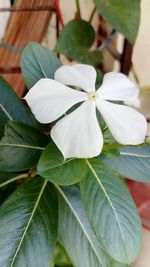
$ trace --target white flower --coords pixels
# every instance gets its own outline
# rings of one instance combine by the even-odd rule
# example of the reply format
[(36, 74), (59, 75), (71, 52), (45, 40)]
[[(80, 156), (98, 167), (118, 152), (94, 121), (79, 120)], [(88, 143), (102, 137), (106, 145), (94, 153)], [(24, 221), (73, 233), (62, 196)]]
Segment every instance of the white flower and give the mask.
[[(74, 105), (78, 103), (83, 102), (76, 110), (59, 120), (52, 129), (51, 136), (53, 140), (64, 156), (64, 158), (69, 158), (73, 157), (82, 158), (91, 158), (100, 154), (103, 146), (103, 136), (96, 117), (96, 108), (98, 109), (115, 139), (121, 144), (136, 145), (144, 142), (147, 128), (146, 120), (143, 115), (130, 107), (124, 105), (116, 104), (109, 101), (129, 101), (138, 97), (139, 92), (137, 87), (124, 75), (120, 73), (111, 72), (106, 74), (100, 88), (95, 92), (96, 71), (92, 66), (80, 64), (76, 64), (71, 66), (63, 66), (58, 69), (55, 74), (55, 80), (49, 79), (42, 79), (35, 84), (26, 95), (25, 99), (30, 107), (37, 120), (41, 123), (49, 123), (55, 121)], [(75, 86), (85, 90), (83, 92), (69, 88), (65, 85)]]

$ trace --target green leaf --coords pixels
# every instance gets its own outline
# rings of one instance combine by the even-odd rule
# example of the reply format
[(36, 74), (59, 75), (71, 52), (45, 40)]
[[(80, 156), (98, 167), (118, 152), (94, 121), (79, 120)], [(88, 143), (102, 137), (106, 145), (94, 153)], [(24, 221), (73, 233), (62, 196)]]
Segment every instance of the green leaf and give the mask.
[(23, 123), (15, 122), (10, 121), (6, 126), (5, 129), (5, 134), (1, 141), (0, 142), (0, 170), (3, 171), (12, 172), (16, 172), (26, 170), (35, 167), (40, 156), (42, 151), (44, 150), (44, 148), (47, 144), (49, 139), (44, 134), (40, 132), (36, 129)]
[(120, 32), (133, 44), (135, 40), (137, 35), (140, 22), (140, 1), (138, 0), (94, 0), (94, 2), (99, 12), (109, 24), (111, 24), (113, 28)]
[(110, 262), (111, 262), (110, 258), (106, 253), (101, 243), (97, 239), (90, 226), (82, 204), (80, 196), (79, 190), (76, 186), (68, 187), (63, 189), (57, 186), (57, 188), (59, 195), (59, 236), (65, 248), (65, 249), (73, 263), (74, 267), (84, 267), (82, 266), (91, 267), (110, 267)]
[(120, 156), (115, 158), (102, 158), (103, 161), (114, 170), (120, 173), (122, 176), (127, 177), (131, 179), (143, 182), (149, 182), (150, 180), (150, 145), (145, 145), (140, 147), (132, 146), (128, 146), (120, 148)]
[(129, 267), (128, 263), (126, 266), (126, 264), (118, 263), (114, 262), (110, 267)]
[(7, 267), (22, 267), (20, 266), (44, 267), (53, 266), (49, 263), (53, 260), (55, 246), (57, 235), (57, 198), (53, 187), (41, 178), (37, 177), (33, 180), (29, 181), (23, 185), (9, 197), (7, 201), (1, 206), (0, 211), (0, 266)]
[(56, 249), (55, 252), (55, 265), (58, 267), (73, 267), (69, 258), (68, 259), (68, 254), (67, 256), (66, 252), (60, 243), (57, 243)]
[(48, 49), (37, 43), (34, 43), (34, 42), (27, 45), (22, 54), (21, 61), (21, 66), (23, 77), (27, 87), (29, 89), (39, 80), (43, 78), (49, 78), (53, 79), (55, 71), (62, 65), (61, 63), (55, 55), (54, 53), (53, 53)]
[(63, 156), (56, 146), (55, 146), (53, 142), (50, 142), (42, 154), (38, 163), (37, 168), (37, 173), (44, 178), (54, 183), (61, 185), (68, 185), (73, 184), (78, 182), (85, 176), (86, 172), (86, 166), (85, 161), (86, 160), (73, 158), (65, 160)]
[(135, 206), (127, 188), (115, 173), (109, 169), (97, 159), (93, 159), (91, 160), (86, 160), (87, 164), (89, 168), (89, 174), (81, 182), (81, 194), (88, 217), (91, 225), (96, 234), (98, 239), (101, 239), (108, 253), (117, 261), (123, 263), (128, 264), (134, 261), (137, 256), (139, 252), (141, 239), (141, 226), (140, 219)]
[[(0, 123), (1, 123), (3, 124), (10, 120), (13, 121), (13, 120), (26, 123), (30, 125), (32, 125), (35, 123), (32, 117), (26, 108), (13, 90), (7, 82), (1, 77), (0, 78)], [(3, 126), (0, 124), (0, 128)]]
[(83, 20), (77, 19), (69, 22), (62, 30), (56, 46), (56, 51), (63, 54), (69, 58), (86, 64), (92, 64), (97, 65), (102, 62), (102, 56), (101, 52), (97, 51), (89, 51), (90, 47), (91, 47), (95, 40), (95, 33), (93, 27), (87, 22)]
[(0, 141), (1, 139), (2, 138), (4, 134), (4, 130), (5, 126), (3, 123), (0, 123)]
[[(16, 181), (22, 177), (23, 178), (22, 176), (26, 175), (24, 174), (11, 173), (5, 172), (0, 172), (0, 205), (8, 198), (10, 194), (11, 194), (15, 191), (17, 187), (17, 183)], [(26, 176), (27, 178), (27, 173)]]

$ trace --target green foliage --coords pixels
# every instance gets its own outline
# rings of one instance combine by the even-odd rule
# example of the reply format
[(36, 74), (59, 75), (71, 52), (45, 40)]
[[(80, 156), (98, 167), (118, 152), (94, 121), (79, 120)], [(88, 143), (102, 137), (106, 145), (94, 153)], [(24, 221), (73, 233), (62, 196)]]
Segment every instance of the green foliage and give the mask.
[(73, 267), (70, 260), (67, 255), (63, 247), (60, 243), (57, 243), (55, 253), (55, 263), (57, 267)]
[(75, 267), (84, 267), (82, 266), (91, 267), (100, 267), (104, 266), (106, 267), (110, 267), (111, 260), (105, 251), (100, 241), (98, 241), (94, 233), (91, 228), (89, 223), (80, 198), (79, 188), (74, 186), (63, 189), (57, 186), (57, 188), (59, 195), (59, 237)]
[(134, 204), (128, 191), (126, 187), (119, 178), (114, 172), (110, 170), (97, 159), (93, 159), (88, 161), (86, 161), (89, 168), (89, 172), (87, 176), (81, 181), (81, 194), (88, 217), (91, 225), (98, 239), (101, 240), (107, 251), (115, 260), (120, 262), (129, 264), (134, 261), (137, 256), (139, 252), (140, 246), (139, 246), (141, 238), (141, 228), (140, 219), (138, 215)]
[(16, 94), (7, 82), (1, 77), (0, 80), (0, 138), (1, 136), (3, 124), (10, 120), (13, 120), (26, 123), (30, 125), (36, 124), (35, 123), (35, 121), (27, 109), (23, 104)]
[(86, 167), (85, 160), (83, 159), (77, 159), (73, 158), (66, 160), (64, 160), (63, 156), (56, 146), (52, 142), (48, 144), (48, 145), (42, 154), (38, 164), (37, 167), (37, 171), (39, 175), (48, 180), (54, 183), (61, 185), (70, 185), (78, 182), (85, 176), (86, 172)]
[(0, 265), (4, 267), (9, 267), (7, 266), (16, 267), (24, 266), (41, 267), (48, 267), (50, 263), (52, 263), (57, 235), (57, 198), (52, 186), (45, 181), (36, 176), (36, 179), (28, 182), (19, 187), (17, 191), (12, 194), (5, 203), (1, 206), (0, 211), (0, 226), (1, 224), (0, 233)]
[(0, 142), (0, 170), (2, 171), (13, 172), (26, 170), (35, 167), (40, 156), (42, 151), (46, 145), (48, 141), (47, 137), (41, 132), (40, 132), (36, 129), (23, 123), (16, 122), (10, 121), (6, 126), (4, 136)]
[(22, 54), (21, 61), (21, 67), (24, 80), (29, 90), (36, 82), (42, 78), (49, 78), (53, 79), (55, 71), (61, 66), (61, 63), (57, 58), (54, 53), (51, 52), (46, 48), (37, 43), (32, 42), (24, 50)]
[(94, 0), (94, 2), (99, 12), (110, 25), (118, 31), (122, 33), (132, 44), (135, 40), (137, 35), (140, 21), (140, 1), (138, 0)]
[(121, 174), (122, 176), (127, 177), (134, 180), (144, 182), (149, 182), (150, 180), (150, 145), (145, 145), (143, 146), (138, 146), (140, 147), (132, 146), (128, 146), (120, 148), (120, 156), (115, 158), (103, 158), (103, 161), (113, 169)]
[(91, 47), (95, 40), (95, 33), (93, 27), (87, 22), (83, 20), (77, 19), (78, 20), (73, 20), (68, 23), (62, 30), (56, 46), (56, 51), (63, 54), (69, 58), (86, 64), (92, 64), (96, 65), (101, 63), (102, 59), (102, 57), (101, 52), (95, 51), (89, 51), (90, 47)]

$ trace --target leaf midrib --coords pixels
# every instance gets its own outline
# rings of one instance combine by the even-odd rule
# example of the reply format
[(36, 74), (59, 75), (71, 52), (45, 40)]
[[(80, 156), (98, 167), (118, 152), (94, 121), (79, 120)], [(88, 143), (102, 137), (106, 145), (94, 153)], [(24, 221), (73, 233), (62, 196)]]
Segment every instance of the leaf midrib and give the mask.
[(13, 267), (14, 263), (19, 251), (24, 240), (26, 234), (30, 225), (30, 223), (31, 223), (37, 208), (40, 201), (45, 188), (47, 184), (47, 181), (44, 181), (43, 185), (39, 193), (38, 197), (36, 201), (32, 212), (27, 224), (25, 228), (21, 239), (14, 255), (11, 262), (9, 267)]
[(130, 156), (128, 157), (132, 156), (130, 157), (144, 158), (150, 158), (150, 156), (148, 155), (138, 154), (127, 152), (120, 152), (120, 155), (125, 156)]
[(44, 147), (34, 146), (27, 145), (23, 144), (14, 144), (10, 143), (12, 144), (8, 143), (0, 143), (0, 146), (9, 146), (23, 148), (35, 149), (40, 150), (44, 150)]
[(93, 248), (94, 253), (98, 259), (98, 261), (103, 265), (101, 266), (105, 267), (102, 262), (98, 254), (97, 253), (96, 249), (93, 244), (88, 235), (88, 234), (84, 228), (84, 227), (78, 215), (67, 198), (64, 193), (61, 189), (60, 187), (55, 184), (55, 186), (65, 201), (66, 203), (69, 207), (77, 220), (88, 241), (90, 243), (92, 250)]
[(13, 121), (13, 119), (10, 114), (9, 114), (5, 108), (1, 103), (0, 106), (0, 107), (3, 112), (7, 117), (9, 120)]
[(122, 227), (119, 220), (118, 216), (112, 202), (111, 201), (111, 200), (104, 187), (99, 178), (94, 169), (88, 160), (87, 159), (85, 160), (89, 168), (93, 174), (96, 179), (96, 180), (100, 186), (108, 202), (109, 203), (112, 210), (115, 216), (117, 223), (119, 227), (123, 242), (126, 253), (127, 258), (128, 257), (127, 248), (127, 246), (125, 238), (123, 232)]

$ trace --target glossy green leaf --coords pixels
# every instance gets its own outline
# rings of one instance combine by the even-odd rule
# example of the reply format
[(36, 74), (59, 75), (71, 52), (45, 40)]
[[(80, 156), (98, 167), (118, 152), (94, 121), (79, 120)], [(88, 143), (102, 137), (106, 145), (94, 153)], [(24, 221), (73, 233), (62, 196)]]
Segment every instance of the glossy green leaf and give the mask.
[(77, 19), (69, 22), (62, 30), (56, 46), (56, 51), (63, 54), (69, 58), (85, 64), (92, 64), (96, 65), (102, 62), (102, 56), (101, 52), (97, 51), (89, 51), (90, 48), (94, 42), (95, 38), (95, 33), (93, 27), (87, 22), (83, 20)]
[(16, 172), (26, 170), (35, 166), (36, 166), (38, 160), (44, 148), (47, 144), (49, 139), (42, 133), (40, 132), (36, 129), (23, 123), (15, 122), (10, 121), (6, 126), (5, 129), (5, 134), (1, 141), (0, 142), (0, 170), (3, 171), (12, 172)]
[[(27, 109), (26, 108), (13, 90), (7, 82), (1, 77), (0, 78), (0, 123), (1, 123), (3, 124), (10, 120), (13, 121), (13, 120), (26, 123), (30, 125), (36, 124), (34, 120)], [(0, 133), (1, 133), (2, 125), (0, 124)]]
[(75, 186), (64, 188), (63, 189), (57, 186), (59, 197), (59, 236), (65, 248), (65, 249), (73, 263), (74, 267), (110, 267), (110, 262), (111, 262), (110, 258), (106, 253), (101, 243), (97, 240), (95, 235), (90, 226), (82, 204), (80, 196), (79, 189)]
[(53, 79), (55, 71), (61, 66), (61, 63), (55, 55), (55, 54), (48, 49), (37, 43), (34, 43), (34, 42), (27, 45), (22, 54), (21, 61), (21, 66), (23, 77), (28, 88), (29, 89), (39, 80), (42, 78), (49, 78)]
[(140, 1), (138, 0), (94, 0), (94, 2), (99, 12), (109, 24), (111, 24), (113, 28), (120, 32), (133, 44), (135, 40), (137, 35), (140, 22)]
[(39, 175), (48, 180), (52, 182), (61, 185), (68, 185), (76, 183), (80, 181), (85, 176), (86, 172), (86, 167), (85, 160), (81, 159), (77, 159), (73, 158), (65, 160), (63, 156), (56, 146), (53, 142), (50, 142), (42, 154), (38, 163), (37, 167), (37, 171)]
[(141, 181), (149, 182), (150, 180), (150, 145), (146, 145), (142, 146), (138, 146), (140, 147), (132, 146), (128, 146), (120, 148), (120, 155), (119, 157), (111, 158), (103, 158), (102, 160), (114, 170), (120, 173), (122, 176), (127, 177), (134, 180)]
[(37, 267), (49, 267), (53, 259), (54, 250), (57, 236), (57, 198), (53, 187), (44, 180), (38, 177), (34, 178), (36, 179), (27, 182), (17, 189), (0, 208), (0, 266), (7, 267), (24, 267), (28, 266)]
[(85, 208), (91, 225), (96, 234), (98, 239), (101, 239), (108, 253), (117, 261), (123, 263), (128, 264), (134, 261), (137, 256), (139, 252), (141, 240), (141, 222), (134, 203), (126, 187), (119, 177), (112, 171), (107, 168), (104, 164), (101, 164), (99, 159), (94, 159), (90, 160), (86, 160), (89, 170), (88, 174), (81, 182), (81, 193)]

